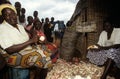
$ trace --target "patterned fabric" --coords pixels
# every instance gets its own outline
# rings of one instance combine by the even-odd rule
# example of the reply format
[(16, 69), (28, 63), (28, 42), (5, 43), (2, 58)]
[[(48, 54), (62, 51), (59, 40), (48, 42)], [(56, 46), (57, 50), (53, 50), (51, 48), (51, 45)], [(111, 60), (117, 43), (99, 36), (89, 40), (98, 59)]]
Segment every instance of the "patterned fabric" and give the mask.
[(39, 52), (35, 50), (26, 50), (26, 51), (18, 53), (13, 53), (15, 54), (10, 55), (7, 57), (6, 58), (7, 64), (12, 67), (21, 68), (27, 68), (31, 66), (36, 66), (40, 68), (44, 67), (43, 66), (42, 57), (40, 53), (41, 52)]
[(53, 45), (55, 44), (50, 44), (52, 43), (44, 45), (38, 45), (34, 47), (36, 48), (29, 50), (25, 50), (18, 53), (15, 53), (11, 55), (7, 54), (6, 56), (4, 53), (2, 54), (6, 59), (7, 63), (10, 67), (21, 68), (28, 68), (32, 66), (35, 66), (41, 68), (48, 68), (52, 67), (53, 62), (54, 63), (56, 63), (57, 60), (59, 55), (58, 54), (58, 48)]
[[(6, 51), (3, 50), (11, 46), (23, 43), (29, 40), (29, 38), (23, 26), (18, 25), (19, 30), (18, 30), (6, 22), (4, 21), (0, 26), (1, 26), (0, 29), (0, 36), (1, 34), (0, 39), (1, 39), (0, 41), (0, 45), (2, 49), (0, 49), (1, 53), (6, 59), (8, 65), (12, 67), (19, 68), (27, 68), (31, 66), (36, 66), (40, 68), (47, 68), (51, 67), (53, 62), (52, 61), (51, 59), (53, 58), (55, 57), (53, 57), (51, 58), (51, 54), (52, 55), (57, 51), (57, 47), (53, 44), (52, 43), (48, 44), (34, 46), (32, 47), (33, 46), (28, 46), (19, 52), (17, 52), (13, 54), (9, 55)], [(39, 34), (42, 35), (44, 34)]]
[(112, 49), (107, 50), (95, 51), (93, 51), (89, 50), (87, 56), (87, 57), (91, 63), (98, 65), (103, 65), (107, 60), (109, 58), (113, 60), (120, 69), (120, 48), (116, 49), (110, 48)]
[(58, 49), (55, 44), (51, 43), (48, 44), (44, 45), (43, 44), (43, 49), (50, 54), (51, 61), (52, 63), (56, 63), (57, 59), (58, 59), (59, 55)]

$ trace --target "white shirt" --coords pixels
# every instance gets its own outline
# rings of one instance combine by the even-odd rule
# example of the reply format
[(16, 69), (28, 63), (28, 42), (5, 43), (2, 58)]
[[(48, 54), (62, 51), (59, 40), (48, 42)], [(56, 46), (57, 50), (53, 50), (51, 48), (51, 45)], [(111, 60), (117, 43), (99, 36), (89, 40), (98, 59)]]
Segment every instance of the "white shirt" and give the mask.
[(120, 44), (120, 28), (114, 28), (112, 34), (111, 33), (111, 37), (108, 41), (107, 36), (107, 32), (106, 31), (102, 31), (99, 38), (98, 44), (101, 46), (108, 46), (116, 44)]
[(4, 21), (0, 26), (0, 46), (4, 49), (5, 49), (11, 46), (23, 43), (29, 40), (28, 34), (26, 32), (23, 26), (19, 25), (18, 24), (18, 29), (17, 29), (6, 22)]
[(59, 29), (58, 24), (55, 24), (54, 31), (59, 31)]

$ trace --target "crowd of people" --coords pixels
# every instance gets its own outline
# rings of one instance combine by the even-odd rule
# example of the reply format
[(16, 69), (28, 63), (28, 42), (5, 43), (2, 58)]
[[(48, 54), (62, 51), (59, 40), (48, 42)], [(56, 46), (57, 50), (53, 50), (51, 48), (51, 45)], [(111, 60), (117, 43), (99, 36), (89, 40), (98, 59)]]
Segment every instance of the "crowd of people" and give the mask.
[[(32, 15), (26, 16), (26, 9), (22, 7), (21, 3), (19, 2), (15, 2), (14, 7), (16, 8), (17, 14), (17, 18), (18, 24), (22, 25), (30, 35), (30, 30), (31, 32), (34, 28), (35, 23), (38, 21), (40, 22), (40, 26), (39, 26), (41, 31), (44, 33), (48, 42), (53, 42), (54, 40), (54, 34), (55, 32), (59, 32), (61, 37), (62, 38), (64, 34), (66, 27), (65, 23), (63, 22), (65, 21), (62, 21), (56, 20), (56, 22), (54, 17), (48, 18), (49, 17), (43, 18), (40, 19), (38, 16), (39, 12), (38, 14), (38, 11), (34, 10), (36, 11), (33, 11), (33, 17)], [(4, 2), (3, 0), (3, 3), (8, 3), (12, 5), (9, 1)], [(0, 23), (2, 23), (2, 18), (0, 15), (1, 19)]]
[[(60, 45), (61, 41), (61, 38), (63, 34), (63, 30), (61, 29), (65, 29), (65, 26), (63, 22), (63, 26), (59, 23), (60, 21), (55, 22), (54, 19), (54, 17), (51, 17), (51, 21), (49, 21), (49, 17), (45, 18), (45, 23), (43, 18), (40, 20), (38, 16), (38, 11), (34, 11), (33, 14), (33, 16), (27, 16), (27, 20), (25, 15), (26, 11), (24, 7), (23, 9), (22, 6), (20, 2), (16, 2), (15, 5), (13, 5), (8, 1), (2, 2), (4, 3), (0, 4), (0, 40), (0, 52), (4, 57), (8, 66), (9, 66), (8, 72), (10, 72), (10, 79), (28, 79), (30, 78), (29, 74), (30, 74), (29, 68), (34, 67), (36, 68), (34, 79), (45, 79), (46, 74), (49, 67), (50, 68), (52, 65), (53, 62), (54, 64), (59, 56), (59, 52), (58, 49)], [(59, 28), (60, 25), (62, 28)], [(19, 77), (18, 75), (19, 73)], [(14, 74), (11, 74), (12, 73)]]
[[(16, 2), (14, 6), (8, 1), (1, 4), (0, 5), (0, 53), (3, 54), (8, 65), (9, 67), (10, 65), (10, 70), (14, 72), (17, 71), (17, 73), (12, 74), (11, 79), (15, 79), (19, 77), (21, 79), (29, 79), (28, 75), (30, 73), (28, 68), (32, 67), (34, 66), (36, 70), (35, 78), (33, 79), (45, 79), (47, 72), (48, 68), (52, 66), (51, 62), (52, 63), (55, 63), (58, 57), (59, 57), (59, 53), (58, 49), (60, 46), (61, 41), (64, 35), (64, 34), (66, 27), (64, 23), (64, 21), (54, 21), (54, 17), (51, 17), (50, 21), (48, 17), (44, 19), (44, 18), (39, 19), (38, 15), (38, 11), (33, 11), (33, 16), (31, 15), (26, 17), (25, 12), (26, 14), (26, 11), (24, 7), (23, 9), (20, 3), (21, 2)], [(105, 21), (103, 30), (101, 33), (97, 44), (92, 46), (88, 49), (87, 57), (91, 63), (93, 63), (99, 66), (104, 65), (106, 65), (105, 68), (103, 75), (102, 74), (101, 79), (106, 79), (108, 72), (112, 65), (114, 65), (118, 68), (120, 68), (120, 53), (119, 55), (120, 47), (120, 29), (113, 28), (113, 27), (110, 21)], [(66, 26), (70, 26), (71, 22), (68, 22)], [(0, 69), (2, 69), (3, 65), (1, 66), (0, 64)], [(40, 78), (40, 75), (42, 75), (42, 78)], [(1, 59), (0, 61), (5, 61)], [(15, 74), (19, 74), (19, 76), (17, 75)]]

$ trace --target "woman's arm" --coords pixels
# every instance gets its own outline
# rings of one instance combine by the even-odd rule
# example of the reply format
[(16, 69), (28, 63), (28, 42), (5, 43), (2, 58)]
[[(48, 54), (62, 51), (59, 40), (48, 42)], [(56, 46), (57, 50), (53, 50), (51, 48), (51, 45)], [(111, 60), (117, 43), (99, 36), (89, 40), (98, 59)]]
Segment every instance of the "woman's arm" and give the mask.
[(120, 44), (114, 44), (116, 45), (107, 46), (103, 46), (105, 47), (101, 46), (101, 49), (107, 50), (111, 48), (120, 48)]
[(33, 39), (30, 39), (27, 41), (21, 44), (14, 45), (5, 49), (5, 51), (9, 54), (13, 54), (13, 53), (21, 51), (21, 50), (30, 45), (34, 43), (37, 43), (38, 42), (38, 38), (37, 34), (34, 34), (32, 38)]

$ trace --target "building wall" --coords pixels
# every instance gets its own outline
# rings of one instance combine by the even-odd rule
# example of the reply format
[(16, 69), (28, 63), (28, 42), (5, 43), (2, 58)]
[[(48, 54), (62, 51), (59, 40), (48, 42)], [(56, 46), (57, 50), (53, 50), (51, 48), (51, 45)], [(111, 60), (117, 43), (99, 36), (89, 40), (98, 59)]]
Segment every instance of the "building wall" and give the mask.
[(99, 35), (102, 30), (103, 22), (108, 15), (108, 14), (105, 8), (104, 9), (101, 2), (98, 2), (101, 0), (80, 0), (81, 6), (79, 7), (80, 9), (78, 10), (82, 10), (81, 11), (79, 15), (78, 14), (72, 25), (73, 26), (79, 26), (81, 23), (86, 22), (95, 22), (96, 24), (96, 31), (92, 32), (88, 32), (84, 33), (81, 32), (77, 42), (78, 42), (77, 45), (76, 44), (78, 50), (82, 53), (83, 57), (84, 58), (86, 54), (87, 50), (86, 50), (89, 45), (92, 45), (97, 43)]

